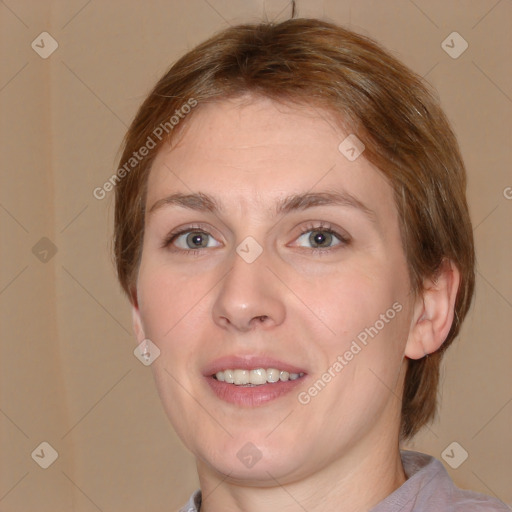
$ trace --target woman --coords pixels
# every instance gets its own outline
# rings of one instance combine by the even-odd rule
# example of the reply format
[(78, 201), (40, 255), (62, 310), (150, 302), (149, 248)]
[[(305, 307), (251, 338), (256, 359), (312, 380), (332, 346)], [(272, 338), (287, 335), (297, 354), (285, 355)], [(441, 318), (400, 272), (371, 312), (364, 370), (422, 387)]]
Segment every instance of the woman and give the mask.
[(189, 52), (166, 73), (146, 99), (127, 133), (116, 186), (115, 251), (119, 279), (132, 304), (134, 331), (148, 361), (157, 350), (161, 354), (151, 365), (163, 405), (177, 433), (196, 458), (201, 487), (182, 511), (249, 511), (271, 506), (276, 510), (343, 511), (508, 510), (505, 505), (489, 497), (456, 489), (439, 461), (419, 453), (400, 451), (399, 441), (411, 437), (434, 416), (441, 356), (456, 336), (470, 305), (474, 286), (474, 246), (465, 195), (465, 172), (457, 143), (441, 109), (420, 79), (369, 39), (319, 20), (297, 19), (278, 24), (244, 25), (230, 28)]

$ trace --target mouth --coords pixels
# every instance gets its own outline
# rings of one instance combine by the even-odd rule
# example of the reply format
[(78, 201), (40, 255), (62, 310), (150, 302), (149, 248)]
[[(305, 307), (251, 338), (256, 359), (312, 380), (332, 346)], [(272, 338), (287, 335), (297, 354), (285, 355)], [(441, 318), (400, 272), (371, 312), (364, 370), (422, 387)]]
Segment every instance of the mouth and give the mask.
[(263, 405), (286, 395), (303, 382), (307, 374), (304, 370), (275, 360), (246, 356), (225, 358), (216, 361), (205, 370), (204, 375), (211, 389), (218, 398), (225, 402), (242, 407), (254, 407)]
[(214, 375), (211, 376), (218, 381), (237, 386), (245, 386), (247, 387), (264, 385), (268, 383), (273, 383), (293, 381), (304, 376), (304, 372), (296, 373), (291, 373), (287, 371), (274, 368), (269, 368), (267, 369), (261, 368), (249, 370), (239, 369), (228, 369), (219, 371)]

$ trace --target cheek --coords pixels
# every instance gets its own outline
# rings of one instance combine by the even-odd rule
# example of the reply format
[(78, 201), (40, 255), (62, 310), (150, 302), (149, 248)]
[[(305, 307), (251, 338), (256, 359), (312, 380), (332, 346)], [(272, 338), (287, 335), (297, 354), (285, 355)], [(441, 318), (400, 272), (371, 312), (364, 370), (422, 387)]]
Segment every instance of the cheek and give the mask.
[(189, 315), (193, 315), (195, 310), (201, 306), (201, 300), (205, 295), (208, 289), (207, 280), (198, 276), (185, 275), (165, 265), (160, 265), (154, 262), (148, 263), (143, 261), (140, 268), (137, 286), (140, 312), (146, 336), (157, 341), (163, 342), (175, 332), (177, 328)]
[(201, 298), (205, 293), (200, 288), (200, 280), (188, 277), (185, 279), (176, 273), (153, 264), (154, 265), (142, 265), (139, 273), (138, 286), (138, 292), (140, 313), (145, 335), (160, 349), (160, 362), (170, 369), (184, 364), (182, 361), (187, 351), (191, 350), (194, 344), (194, 339), (183, 340), (188, 333), (188, 339), (194, 328), (189, 325), (191, 320), (201, 308)]
[(322, 322), (331, 332), (318, 337), (316, 343), (310, 343), (310, 357), (318, 362), (317, 369), (324, 372), (336, 365), (332, 372), (336, 374), (336, 384), (332, 388), (334, 402), (347, 390), (351, 390), (347, 401), (366, 395), (365, 401), (370, 401), (395, 387), (409, 330), (410, 314), (409, 309), (407, 279), (398, 280), (398, 272), (375, 265), (368, 272), (361, 267), (347, 268), (342, 272), (333, 275), (323, 282), (316, 281), (307, 286), (297, 284), (297, 294), (302, 294), (304, 300), (316, 314), (317, 319), (310, 315), (309, 332), (313, 331), (314, 325)]
[[(331, 330), (333, 343), (341, 339), (354, 336), (377, 323), (380, 328), (382, 321), (393, 320), (396, 312), (393, 308), (393, 303), (403, 301), (407, 288), (405, 283), (399, 283), (394, 277), (393, 270), (382, 268), (375, 261), (372, 265), (357, 264), (346, 265), (341, 270), (313, 279), (297, 279), (293, 285), (296, 296), (303, 298), (303, 302), (316, 314), (317, 321), (321, 321)], [(379, 319), (384, 315), (384, 320)]]
[(354, 288), (356, 300), (344, 299), (340, 306), (346, 305), (345, 311), (337, 315), (339, 330), (344, 329), (343, 333), (337, 337), (337, 342), (327, 347), (330, 366), (337, 361), (339, 371), (336, 385), (332, 389), (331, 399), (334, 410), (342, 397), (344, 402), (355, 411), (359, 411), (364, 403), (367, 412), (380, 410), (389, 401), (400, 395), (400, 371), (409, 330), (410, 315), (407, 305), (402, 302), (403, 298), (386, 290), (372, 288), (371, 293), (356, 296), (362, 289)]
[(188, 417), (190, 411), (197, 413), (196, 405), (185, 390), (194, 390), (194, 356), (201, 350), (198, 326), (200, 317), (204, 323), (207, 314), (205, 301), (202, 301), (208, 289), (207, 285), (201, 286), (205, 281), (197, 276), (184, 276), (164, 265), (160, 265), (154, 261), (141, 263), (138, 281), (138, 291), (140, 314), (145, 334), (160, 350), (160, 355), (151, 366), (159, 394), (169, 418), (182, 438), (187, 438), (187, 430), (194, 420)]

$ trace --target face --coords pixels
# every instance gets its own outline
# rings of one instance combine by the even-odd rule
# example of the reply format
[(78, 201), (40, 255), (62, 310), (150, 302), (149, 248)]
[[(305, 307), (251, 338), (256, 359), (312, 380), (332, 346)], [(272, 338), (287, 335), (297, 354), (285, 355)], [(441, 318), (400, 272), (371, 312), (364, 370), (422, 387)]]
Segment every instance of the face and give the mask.
[(148, 337), (162, 352), (151, 366), (166, 412), (180, 437), (206, 470), (227, 474), (234, 479), (264, 485), (275, 477), (282, 483), (316, 473), (331, 464), (353, 464), (355, 458), (369, 456), (386, 438), (397, 448), (404, 349), (409, 335), (413, 306), (407, 269), (391, 187), (375, 167), (340, 143), (348, 136), (322, 109), (278, 104), (267, 99), (245, 98), (200, 106), (171, 149), (160, 150), (148, 180), (144, 243), (138, 277), (133, 321), (139, 342)]

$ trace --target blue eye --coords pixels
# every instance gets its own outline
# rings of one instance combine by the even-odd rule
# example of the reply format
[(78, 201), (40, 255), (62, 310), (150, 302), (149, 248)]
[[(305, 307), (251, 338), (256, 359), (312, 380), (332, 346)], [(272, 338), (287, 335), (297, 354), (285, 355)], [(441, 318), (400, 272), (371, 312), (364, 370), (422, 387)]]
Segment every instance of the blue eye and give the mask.
[[(223, 244), (215, 239), (212, 235), (198, 226), (196, 226), (176, 232), (172, 233), (163, 241), (162, 247), (173, 251), (199, 255), (202, 249), (209, 249), (222, 246)], [(296, 240), (293, 245), (314, 251), (324, 252), (350, 243), (350, 237), (347, 235), (342, 235), (335, 231), (329, 226), (322, 225), (308, 226)]]
[[(189, 231), (184, 233), (176, 238), (176, 245), (181, 249), (203, 249), (207, 247), (216, 247), (220, 245), (219, 243), (215, 244), (215, 239), (209, 234), (202, 231)], [(185, 246), (181, 245), (180, 244), (183, 240), (184, 237)]]
[(305, 246), (302, 244), (309, 244), (309, 247), (315, 249), (328, 249), (338, 245), (346, 241), (345, 239), (331, 230), (327, 229), (320, 229), (310, 229), (297, 238), (298, 245)]
[(190, 250), (207, 248), (220, 246), (221, 244), (214, 239), (211, 235), (203, 231), (193, 230), (195, 231), (186, 231), (174, 235), (169, 242), (169, 244), (174, 244), (178, 248), (182, 250)]

